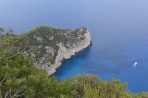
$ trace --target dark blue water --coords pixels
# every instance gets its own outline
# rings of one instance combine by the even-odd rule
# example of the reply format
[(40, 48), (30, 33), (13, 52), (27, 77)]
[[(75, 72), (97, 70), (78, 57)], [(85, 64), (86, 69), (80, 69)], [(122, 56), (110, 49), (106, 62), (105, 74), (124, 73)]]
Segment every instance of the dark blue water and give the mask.
[[(69, 28), (74, 29), (83, 26), (88, 27), (91, 33), (93, 44), (92, 46), (81, 52), (77, 55), (68, 60), (63, 63), (61, 68), (55, 73), (55, 77), (65, 79), (74, 76), (78, 74), (90, 73), (95, 74), (99, 77), (104, 80), (119, 79), (123, 82), (127, 81), (129, 84), (129, 91), (135, 92), (148, 91), (148, 5), (148, 0), (0, 0), (0, 26), (6, 28), (6, 29), (10, 27), (14, 29), (15, 33), (18, 34), (23, 33), (37, 26), (42, 25), (46, 25), (54, 27), (63, 28)], [(138, 62), (137, 66), (133, 68), (134, 62)]]

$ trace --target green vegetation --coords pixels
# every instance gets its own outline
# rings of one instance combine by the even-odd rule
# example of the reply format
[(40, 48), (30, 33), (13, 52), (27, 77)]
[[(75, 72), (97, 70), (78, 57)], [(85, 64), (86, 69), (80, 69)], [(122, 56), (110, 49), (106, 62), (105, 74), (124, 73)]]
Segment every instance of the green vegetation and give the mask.
[(53, 77), (48, 78), (47, 72), (34, 66), (33, 59), (32, 57), (27, 57), (29, 58), (24, 57), (24, 56), (21, 51), (29, 45), (28, 42), (22, 39), (22, 36), (17, 37), (13, 35), (12, 35), (10, 31), (6, 33), (5, 31), (0, 28), (0, 78), (0, 98), (148, 98), (148, 93), (146, 93), (134, 94), (127, 91), (128, 83), (126, 82), (122, 84), (119, 80), (106, 81), (102, 81), (101, 79), (94, 75), (89, 74), (79, 75), (72, 78), (66, 80), (62, 80), (56, 79)]
[[(10, 29), (6, 31), (2, 28), (0, 28), (0, 41), (4, 42), (2, 46), (1, 45), (0, 48), (5, 50), (1, 53), (5, 52), (9, 53), (9, 55), (13, 54), (13, 52), (23, 53), (28, 57), (32, 56), (34, 59), (35, 64), (36, 62), (36, 66), (40, 67), (43, 65), (48, 63), (50, 68), (50, 65), (55, 63), (55, 60), (57, 56), (59, 48), (59, 44), (63, 44), (66, 48), (73, 48), (73, 45), (79, 43), (86, 38), (84, 35), (86, 32), (86, 28), (83, 27), (84, 30), (80, 31), (80, 29), (73, 30), (65, 29), (61, 29), (53, 28), (45, 26), (40, 26), (30, 31), (20, 35), (16, 35), (12, 34), (13, 31), (10, 27)], [(11, 54), (10, 52), (11, 49)], [(5, 45), (7, 46), (3, 46)], [(48, 54), (47, 52), (48, 50)], [(1, 47), (4, 47), (2, 48)]]
[[(22, 35), (23, 39), (29, 41), (29, 47), (25, 49), (26, 54), (29, 55), (30, 55), (30, 51), (32, 53), (35, 61), (38, 66), (42, 65), (46, 63), (50, 63), (48, 64), (50, 65), (55, 63), (55, 60), (58, 54), (59, 46), (61, 44), (65, 46), (63, 47), (69, 48), (73, 48), (73, 45), (80, 43), (81, 43), (81, 41), (85, 39), (84, 33), (85, 35), (86, 31), (86, 28), (83, 28), (84, 30), (80, 32), (80, 29), (73, 30), (65, 29), (61, 29), (53, 28), (46, 26), (40, 26)], [(49, 50), (50, 53), (47, 53), (48, 49)]]

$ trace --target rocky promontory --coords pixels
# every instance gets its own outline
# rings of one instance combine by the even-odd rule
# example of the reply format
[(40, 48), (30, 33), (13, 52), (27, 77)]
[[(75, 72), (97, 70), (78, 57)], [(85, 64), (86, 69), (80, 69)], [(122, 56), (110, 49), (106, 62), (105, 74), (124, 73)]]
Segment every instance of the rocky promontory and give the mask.
[(73, 30), (67, 29), (61, 29), (53, 28), (45, 26), (40, 26), (24, 34), (26, 40), (28, 40), (29, 44), (29, 46), (22, 52), (26, 55), (24, 56), (31, 56), (34, 58), (34, 62), (37, 67), (40, 68), (41, 68), (47, 71), (49, 75), (51, 75), (56, 72), (56, 69), (61, 66), (61, 64), (64, 59), (68, 59), (72, 56), (76, 54), (78, 52), (89, 46), (91, 43), (91, 39), (90, 34), (87, 28), (84, 27)]

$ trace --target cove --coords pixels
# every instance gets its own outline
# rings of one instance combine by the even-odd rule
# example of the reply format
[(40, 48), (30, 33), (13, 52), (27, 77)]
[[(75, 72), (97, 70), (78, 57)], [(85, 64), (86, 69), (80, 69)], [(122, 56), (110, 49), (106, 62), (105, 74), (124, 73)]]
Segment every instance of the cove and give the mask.
[[(17, 35), (18, 34), (23, 33), (31, 29), (41, 25), (47, 25), (52, 27), (61, 28), (66, 28), (73, 29), (81, 27), (87, 27), (91, 33), (92, 41), (93, 45), (81, 52), (74, 56), (70, 59), (65, 61), (62, 65), (57, 71), (54, 76), (57, 78), (66, 79), (75, 75), (80, 74), (88, 73), (95, 74), (103, 80), (119, 79), (123, 82), (127, 81), (129, 85), (128, 90), (132, 92), (136, 93), (144, 91), (148, 91), (148, 29), (148, 12), (147, 14), (148, 6), (148, 0), (84, 0), (37, 0), (9, 0), (9, 2), (6, 0), (1, 0), (0, 12), (0, 26), (6, 28), (11, 27)], [(138, 62), (136, 67), (133, 66), (135, 62)]]

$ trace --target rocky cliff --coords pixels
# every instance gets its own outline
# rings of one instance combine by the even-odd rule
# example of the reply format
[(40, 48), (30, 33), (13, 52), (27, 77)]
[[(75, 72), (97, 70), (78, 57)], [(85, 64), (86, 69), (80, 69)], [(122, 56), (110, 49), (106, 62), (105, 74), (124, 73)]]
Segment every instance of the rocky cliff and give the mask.
[(84, 27), (77, 29), (73, 30), (65, 29), (58, 29), (45, 26), (40, 26), (24, 34), (24, 38), (29, 41), (29, 46), (25, 49), (24, 54), (27, 56), (32, 56), (34, 59), (35, 65), (40, 68), (45, 69), (48, 73), (50, 75), (57, 71), (56, 70), (56, 69), (61, 66), (62, 60), (67, 59), (68, 59), (76, 53), (82, 50), (87, 47), (91, 44), (91, 40), (89, 31), (85, 28)]

